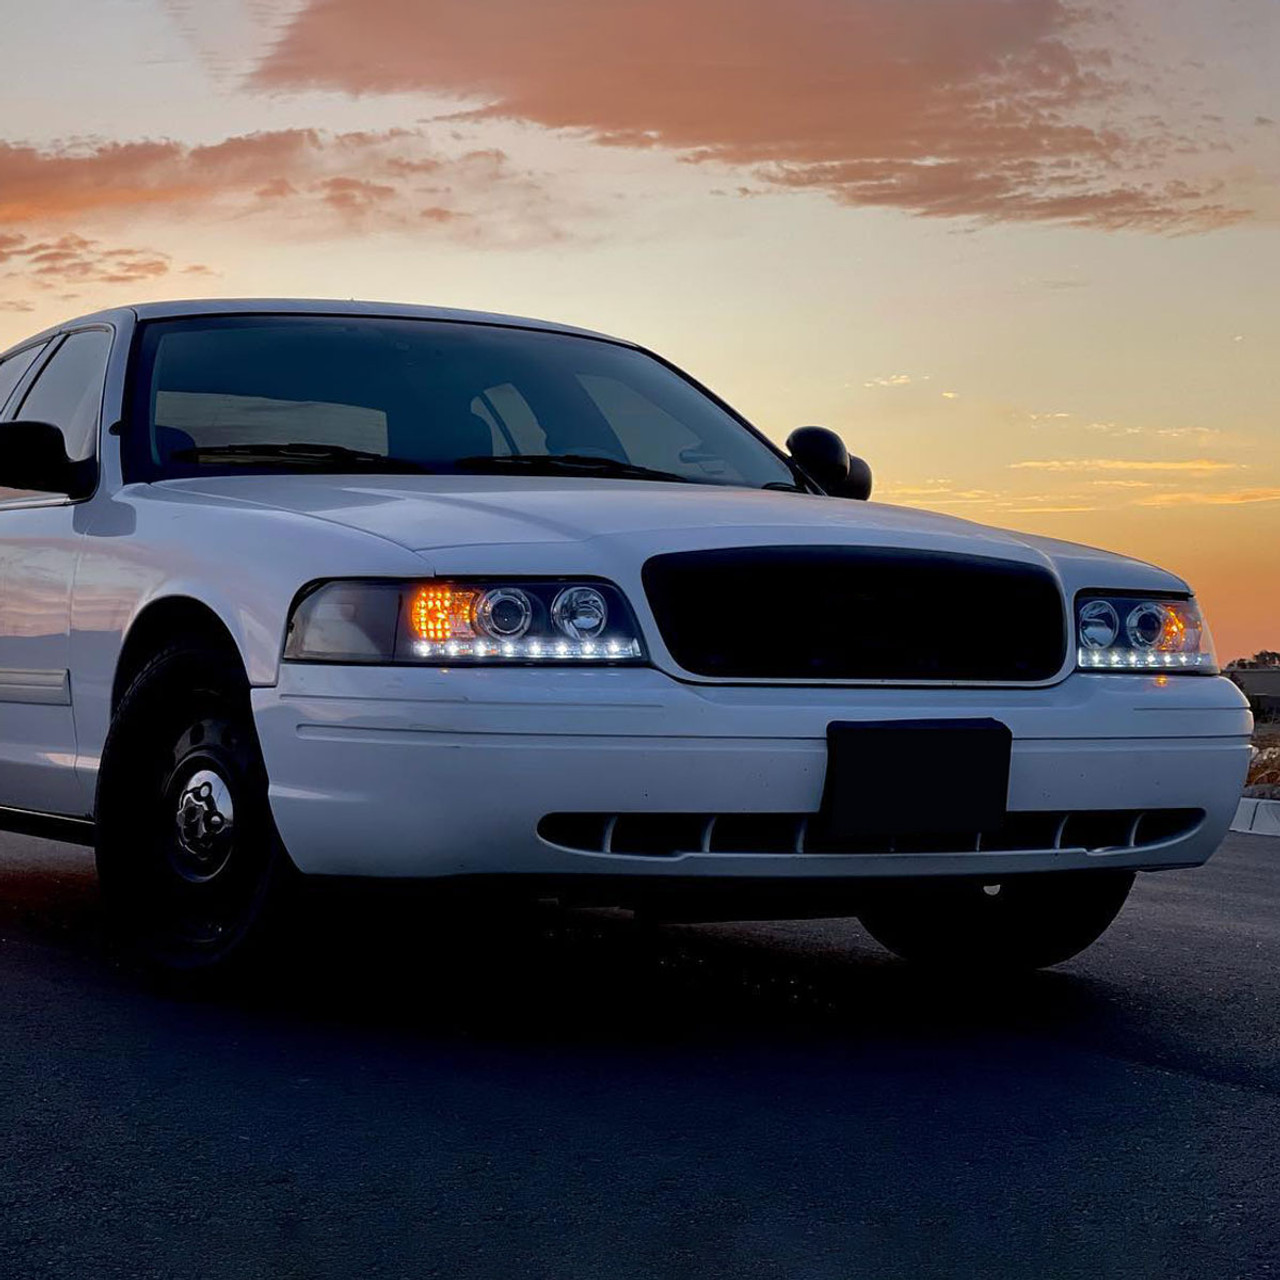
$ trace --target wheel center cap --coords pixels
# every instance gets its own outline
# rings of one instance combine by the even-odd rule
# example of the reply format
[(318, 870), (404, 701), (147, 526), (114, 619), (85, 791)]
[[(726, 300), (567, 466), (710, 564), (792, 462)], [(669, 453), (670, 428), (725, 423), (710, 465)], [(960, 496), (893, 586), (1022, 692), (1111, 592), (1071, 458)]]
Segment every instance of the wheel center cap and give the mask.
[(224, 855), (230, 845), (234, 829), (234, 807), (226, 781), (212, 769), (201, 769), (191, 777), (179, 796), (176, 817), (178, 840), (183, 850), (207, 870), (208, 864)]

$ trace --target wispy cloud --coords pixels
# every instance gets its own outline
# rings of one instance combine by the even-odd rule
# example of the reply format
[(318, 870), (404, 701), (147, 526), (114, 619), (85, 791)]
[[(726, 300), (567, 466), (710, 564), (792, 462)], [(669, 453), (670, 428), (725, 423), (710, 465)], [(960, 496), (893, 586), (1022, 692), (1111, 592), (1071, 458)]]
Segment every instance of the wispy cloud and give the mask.
[(1223, 433), (1220, 429), (1196, 426), (1172, 428), (1157, 428), (1154, 433), (1158, 437), (1173, 439), (1190, 439), (1202, 443), (1221, 438)]
[(945, 480), (934, 480), (918, 486), (884, 486), (878, 496), (887, 501), (901, 501), (910, 505), (935, 506), (962, 505), (992, 505), (1002, 496), (996, 491), (980, 488), (955, 488), (952, 482)]
[(1205, 474), (1222, 471), (1243, 469), (1243, 464), (1209, 459), (1177, 460), (1139, 460), (1108, 458), (1087, 458), (1083, 459), (1052, 459), (1026, 460), (1008, 464), (1011, 469), (1056, 472), (1120, 471), (1141, 472), (1200, 473)]
[(366, 228), (434, 229), (440, 234), (474, 243), (527, 245), (560, 239), (569, 212), (531, 174), (517, 166), (500, 150), (488, 149), (451, 154), (436, 150), (422, 130), (334, 133), (305, 128), (233, 136), (215, 144), (191, 147), (169, 140), (101, 143), (40, 149), (0, 141), (0, 228), (44, 228), (52, 224), (197, 209), (204, 218), (266, 215), (296, 236)]
[(1010, 514), (1068, 514), (1092, 512), (1100, 509), (1095, 505), (1053, 505), (1049, 504), (1033, 505), (1006, 505), (1002, 508)]
[(1150, 495), (1137, 500), (1137, 505), (1155, 507), (1166, 507), (1188, 505), (1206, 505), (1215, 506), (1280, 502), (1280, 487), (1262, 487), (1256, 488), (1207, 492), (1169, 492)]
[(1142, 428), (1138, 426), (1121, 424), (1111, 421), (1095, 421), (1085, 424), (1084, 429), (1091, 433), (1112, 436), (1129, 436), (1141, 434)]
[(1059, 514), (1080, 513), (1100, 509), (1086, 497), (1073, 494), (1021, 494), (982, 488), (956, 488), (952, 480), (936, 479), (917, 486), (885, 486), (880, 496), (885, 500), (931, 508), (959, 507), (998, 515), (1029, 514)]
[(1035, 430), (1047, 425), (1055, 425), (1067, 429), (1079, 429), (1091, 434), (1119, 438), (1145, 436), (1163, 439), (1189, 440), (1202, 444), (1221, 439), (1224, 433), (1217, 428), (1198, 426), (1159, 427), (1107, 419), (1081, 421), (1077, 414), (1062, 410), (1049, 412), (1032, 412), (1027, 415)]
[[(100, 241), (67, 234), (51, 240), (31, 240), (23, 236), (0, 236), (0, 266), (10, 266), (9, 275), (44, 288), (89, 284), (124, 284), (152, 280), (168, 274), (173, 263), (168, 255), (145, 249), (104, 247)], [(12, 309), (30, 309), (15, 305)]]
[(1059, 222), (1110, 229), (1173, 231), (1220, 226), (1247, 216), (1195, 162), (1220, 141), (1119, 106), (1135, 93), (1102, 47), (1112, 34), (1098, 6), (1084, 16), (1072, 0), (757, 0), (654, 0), (646, 6), (563, 0), (552, 6), (510, 0), (310, 0), (265, 56), (250, 82), (265, 90), (336, 89), (360, 95), (421, 90), (455, 97), (471, 118), (506, 118), (586, 133), (600, 143), (620, 147), (673, 149), (690, 159), (744, 167), (776, 188), (821, 190), (850, 205), (898, 208), (923, 216)]
[(873, 378), (862, 383), (865, 388), (882, 388), (903, 386), (911, 384), (913, 380), (910, 375), (903, 373)]

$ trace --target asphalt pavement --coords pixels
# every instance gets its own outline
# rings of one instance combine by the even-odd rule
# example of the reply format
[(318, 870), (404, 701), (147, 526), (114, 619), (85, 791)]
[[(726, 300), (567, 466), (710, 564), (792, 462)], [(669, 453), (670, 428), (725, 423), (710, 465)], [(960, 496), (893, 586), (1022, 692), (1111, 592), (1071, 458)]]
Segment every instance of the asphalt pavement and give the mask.
[(82, 849), (0, 837), (0, 1277), (442, 1277), (874, 1280), (1143, 1277), (1209, 1280), (1280, 1275), (1280, 839), (1234, 835), (1206, 869), (1141, 876), (1125, 912), (1101, 942), (1069, 965), (1013, 981), (972, 985), (922, 978), (886, 955), (852, 922), (655, 928), (620, 914), (496, 913), (442, 927), (412, 903), (353, 896), (319, 910), (292, 954), (245, 993), (197, 1003), (160, 993), (111, 957), (102, 940), (91, 858)]

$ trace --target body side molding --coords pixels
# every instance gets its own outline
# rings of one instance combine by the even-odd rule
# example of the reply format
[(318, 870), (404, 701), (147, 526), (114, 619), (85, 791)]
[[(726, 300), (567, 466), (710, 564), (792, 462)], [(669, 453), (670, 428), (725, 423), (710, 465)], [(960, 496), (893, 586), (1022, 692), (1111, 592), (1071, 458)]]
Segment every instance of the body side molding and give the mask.
[(0, 669), (0, 702), (67, 706), (71, 705), (70, 684), (70, 674), (67, 669), (49, 670), (14, 669)]

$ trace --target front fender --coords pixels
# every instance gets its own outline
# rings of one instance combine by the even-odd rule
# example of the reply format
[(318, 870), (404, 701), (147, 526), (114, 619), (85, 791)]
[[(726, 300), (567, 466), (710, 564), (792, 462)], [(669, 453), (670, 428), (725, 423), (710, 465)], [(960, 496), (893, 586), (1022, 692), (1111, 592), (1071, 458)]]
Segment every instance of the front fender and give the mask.
[(420, 556), (380, 537), (302, 514), (166, 491), (157, 486), (132, 486), (92, 501), (77, 518), (82, 539), (71, 596), (70, 653), (73, 704), (77, 738), (77, 767), (91, 796), (112, 712), (112, 693), (120, 658), (129, 632), (148, 607), (163, 599), (195, 601), (217, 617), (236, 644), (251, 686), (276, 684), (289, 607), (299, 590), (309, 582), (325, 577), (422, 575), (426, 566)]

